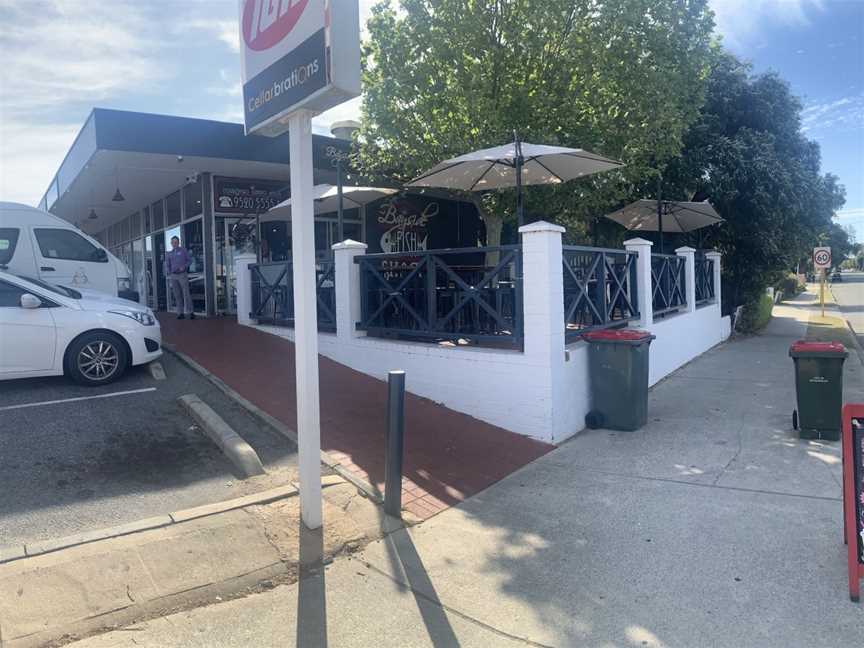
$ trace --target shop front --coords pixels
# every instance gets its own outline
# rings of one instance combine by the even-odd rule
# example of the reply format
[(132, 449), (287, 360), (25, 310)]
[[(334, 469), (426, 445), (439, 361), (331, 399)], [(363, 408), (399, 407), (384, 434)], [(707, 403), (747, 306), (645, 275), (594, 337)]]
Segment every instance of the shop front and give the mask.
[[(96, 239), (128, 265), (141, 302), (160, 312), (175, 308), (164, 270), (165, 255), (176, 235), (192, 257), (188, 275), (195, 313), (202, 316), (236, 314), (236, 282), (234, 260), (238, 252), (253, 252), (261, 263), (284, 262), (290, 258), (292, 229), (290, 218), (267, 211), (290, 197), (287, 136), (268, 138), (244, 135), (242, 125), (183, 118), (95, 109), (81, 130), (39, 206), (72, 223)], [(368, 243), (368, 253), (420, 251), (430, 249), (476, 247), (485, 237), (475, 205), (428, 192), (392, 194), (361, 207), (343, 210), (343, 237)], [(315, 184), (336, 184), (335, 160), (349, 149), (347, 141), (315, 135), (313, 160)], [(336, 211), (315, 215), (315, 244), (317, 253), (325, 258), (340, 238)]]

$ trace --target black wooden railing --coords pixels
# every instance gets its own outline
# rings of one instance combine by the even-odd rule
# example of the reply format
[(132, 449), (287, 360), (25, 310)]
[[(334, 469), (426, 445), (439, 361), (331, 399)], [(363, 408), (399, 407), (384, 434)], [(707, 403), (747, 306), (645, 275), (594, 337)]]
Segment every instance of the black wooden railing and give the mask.
[(697, 253), (695, 257), (695, 300), (697, 307), (715, 300), (715, 294), (713, 270), (713, 260), (705, 257), (704, 253)]
[(638, 255), (634, 252), (619, 250), (572, 246), (564, 246), (562, 251), (565, 327), (567, 342), (590, 330), (622, 325), (639, 318), (636, 272)]
[(520, 246), (502, 246), (496, 247), (451, 249), (357, 256), (354, 261), (360, 265), (361, 318), (356, 327), (372, 336), (432, 340), (467, 340), (477, 343), (521, 346), (523, 334), (522, 291), (522, 256)]
[(685, 258), (674, 255), (651, 254), (652, 293), (653, 313), (654, 317), (662, 316), (669, 313), (674, 312), (686, 306), (686, 289), (685, 277), (686, 265)]
[[(293, 270), (293, 263), (289, 260), (278, 262), (249, 265), (251, 272), (252, 306), (250, 317), (259, 323), (290, 327), (294, 327)], [(316, 286), (318, 331), (336, 332), (336, 318), (334, 264), (332, 260), (326, 257), (318, 257), (316, 261)]]

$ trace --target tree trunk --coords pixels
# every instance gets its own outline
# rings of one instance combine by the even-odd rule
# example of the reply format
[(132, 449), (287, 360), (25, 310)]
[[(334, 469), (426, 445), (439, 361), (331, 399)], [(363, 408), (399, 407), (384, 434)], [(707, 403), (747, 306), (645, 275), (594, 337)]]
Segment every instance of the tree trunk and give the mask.
[[(476, 195), (472, 195), (471, 200), (485, 224), (486, 230), (486, 243), (487, 247), (496, 247), (501, 245), (501, 237), (503, 226), (503, 220), (501, 216), (494, 213), (490, 213), (485, 210), (481, 200)], [(500, 257), (500, 251), (487, 252), (485, 264), (489, 267), (494, 267), (498, 264)]]

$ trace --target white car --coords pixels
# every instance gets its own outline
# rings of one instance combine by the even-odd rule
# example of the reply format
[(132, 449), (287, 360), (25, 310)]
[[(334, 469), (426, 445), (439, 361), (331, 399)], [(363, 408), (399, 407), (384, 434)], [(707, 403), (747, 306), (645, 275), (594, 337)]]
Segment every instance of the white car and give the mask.
[(129, 366), (147, 363), (162, 355), (161, 328), (152, 311), (138, 303), (93, 291), (80, 292), (71, 288), (50, 284), (35, 278), (16, 275), (0, 271), (0, 380), (45, 376), (65, 375), (83, 385), (103, 385), (119, 378)]

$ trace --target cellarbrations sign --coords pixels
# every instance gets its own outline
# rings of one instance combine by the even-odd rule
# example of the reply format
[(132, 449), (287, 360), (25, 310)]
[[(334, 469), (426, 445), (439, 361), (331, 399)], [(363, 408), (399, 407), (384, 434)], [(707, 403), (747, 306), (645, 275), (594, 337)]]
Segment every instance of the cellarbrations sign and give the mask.
[(288, 115), (300, 109), (322, 112), (360, 94), (360, 64), (359, 9), (357, 0), (239, 0), (241, 66), (246, 133), (276, 136), (288, 130)]

